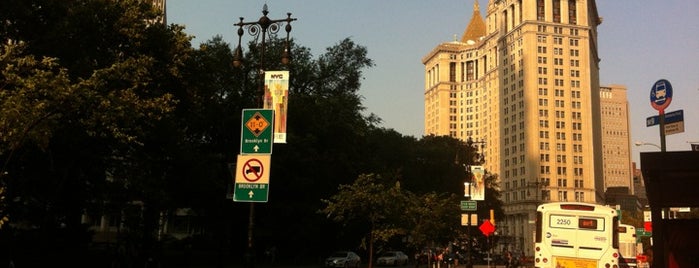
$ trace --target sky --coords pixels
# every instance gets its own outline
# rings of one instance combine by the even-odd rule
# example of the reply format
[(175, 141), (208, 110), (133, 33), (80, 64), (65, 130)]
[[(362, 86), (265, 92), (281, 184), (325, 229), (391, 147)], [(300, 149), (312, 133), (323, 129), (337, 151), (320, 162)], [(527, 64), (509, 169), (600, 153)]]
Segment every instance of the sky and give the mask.
[[(364, 71), (364, 78), (359, 94), (363, 96), (367, 113), (373, 113), (382, 119), (382, 127), (393, 129), (404, 135), (420, 138), (424, 133), (424, 66), (420, 59), (441, 43), (460, 39), (472, 16), (474, 0), (225, 0), (168, 0), (167, 5), (167, 23), (183, 25), (186, 33), (194, 37), (191, 45), (196, 46), (219, 35), (233, 47), (237, 44), (236, 24), (242, 16), (246, 22), (257, 21), (262, 15), (262, 6), (267, 3), (270, 19), (285, 19), (289, 11), (297, 21), (292, 22), (291, 36), (297, 44), (309, 48), (315, 57), (324, 53), (326, 49), (347, 38), (368, 49), (368, 57), (375, 61), (375, 66)], [(699, 7), (699, 1), (687, 0), (599, 0), (597, 4), (599, 14), (604, 20), (598, 27), (598, 48), (600, 61), (600, 82), (602, 86), (616, 84), (626, 86), (629, 104), (632, 160), (640, 165), (639, 152), (660, 150), (652, 145), (634, 146), (635, 141), (661, 145), (658, 126), (646, 127), (646, 118), (659, 114), (650, 104), (650, 89), (657, 80), (666, 79), (672, 84), (673, 98), (666, 112), (684, 110), (685, 132), (666, 136), (666, 151), (690, 151), (690, 142), (699, 142), (699, 16), (695, 15)], [(488, 0), (479, 0), (481, 13), (484, 18)], [(246, 33), (243, 37), (244, 44), (252, 38)]]

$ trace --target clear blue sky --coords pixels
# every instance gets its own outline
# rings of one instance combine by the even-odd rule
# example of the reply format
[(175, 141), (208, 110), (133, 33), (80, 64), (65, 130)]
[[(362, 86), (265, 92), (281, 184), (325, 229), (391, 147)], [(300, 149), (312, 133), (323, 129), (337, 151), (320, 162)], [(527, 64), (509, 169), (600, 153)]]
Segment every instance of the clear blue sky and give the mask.
[[(368, 55), (377, 65), (366, 71), (361, 91), (368, 112), (378, 115), (383, 121), (383, 126), (411, 136), (422, 137), (424, 120), (423, 112), (424, 68), (420, 59), (441, 42), (453, 41), (455, 35), (460, 38), (473, 13), (473, 0), (268, 0), (168, 0), (167, 5), (168, 23), (184, 25), (188, 34), (195, 36), (194, 47), (218, 34), (233, 46), (237, 41), (235, 24), (241, 16), (247, 21), (256, 21), (261, 15), (262, 6), (267, 2), (270, 19), (283, 19), (288, 11), (298, 20), (292, 23), (291, 35), (298, 44), (310, 48), (314, 56), (324, 53), (325, 49), (348, 37), (368, 49)], [(597, 4), (599, 13), (605, 20), (598, 28), (601, 85), (619, 84), (627, 86), (631, 117), (631, 142), (638, 141), (660, 144), (658, 126), (646, 127), (645, 118), (658, 113), (649, 104), (650, 87), (659, 79), (669, 79), (674, 89), (674, 98), (667, 111), (684, 110), (685, 133), (666, 136), (668, 151), (689, 150), (688, 141), (699, 141), (699, 15), (699, 1), (687, 0), (598, 0)], [(651, 146), (632, 146), (632, 159), (638, 163), (639, 151), (654, 151), (658, 149)], [(479, 0), (483, 17), (488, 0)], [(243, 42), (250, 41), (247, 33)]]

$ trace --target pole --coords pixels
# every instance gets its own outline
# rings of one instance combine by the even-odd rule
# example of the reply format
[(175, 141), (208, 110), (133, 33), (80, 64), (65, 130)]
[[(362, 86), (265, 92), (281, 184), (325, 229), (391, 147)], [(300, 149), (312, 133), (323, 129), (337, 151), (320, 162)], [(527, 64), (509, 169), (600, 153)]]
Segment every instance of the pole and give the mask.
[(254, 268), (255, 258), (255, 254), (253, 245), (253, 241), (254, 219), (254, 202), (250, 202), (249, 215), (248, 233), (247, 254), (248, 267)]
[(472, 244), (472, 240), (470, 232), (471, 222), (471, 213), (468, 213), (468, 221), (467, 230), (468, 246), (466, 268), (471, 268), (472, 266), (472, 261), (471, 254), (472, 254), (471, 250)]
[[(471, 214), (469, 211), (468, 216), (467, 234), (468, 240), (468, 248), (466, 268), (471, 268), (473, 267), (472, 260), (472, 247), (473, 243), (470, 230), (471, 230)], [(468, 172), (470, 168), (467, 167), (467, 174), (469, 174), (469, 179), (470, 183), (468, 185), (468, 189), (469, 195), (467, 199), (468, 199), (470, 202), (472, 193), (471, 194), (472, 173)]]
[(665, 125), (665, 115), (664, 110), (660, 110), (659, 113), (659, 124), (661, 148), (661, 152), (666, 152), (666, 144)]
[[(236, 68), (242, 65), (243, 56), (241, 44), (241, 40), (244, 33), (244, 26), (248, 31), (248, 33), (256, 39), (261, 34), (260, 50), (258, 71), (259, 75), (259, 81), (258, 88), (260, 96), (259, 103), (260, 108), (264, 107), (264, 82), (265, 62), (264, 58), (266, 51), (266, 41), (267, 37), (277, 33), (280, 28), (282, 23), (286, 22), (285, 32), (287, 33), (285, 46), (282, 58), (282, 64), (288, 64), (289, 60), (289, 34), (291, 30), (291, 22), (298, 19), (291, 17), (291, 13), (287, 13), (287, 18), (273, 20), (268, 17), (268, 9), (267, 4), (263, 4), (262, 15), (257, 21), (245, 22), (243, 17), (239, 17), (240, 21), (233, 25), (238, 26), (237, 34), (239, 39), (238, 44), (234, 52), (233, 64)], [(248, 261), (248, 267), (254, 267), (255, 255), (253, 244), (254, 222), (254, 202), (250, 202), (248, 232), (248, 238), (246, 258)]]

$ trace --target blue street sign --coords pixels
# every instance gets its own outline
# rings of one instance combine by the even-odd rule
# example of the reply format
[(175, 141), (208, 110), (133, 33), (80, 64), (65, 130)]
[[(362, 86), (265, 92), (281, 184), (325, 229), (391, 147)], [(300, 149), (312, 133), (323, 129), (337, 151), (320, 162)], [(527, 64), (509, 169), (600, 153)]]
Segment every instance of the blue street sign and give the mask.
[[(667, 124), (679, 122), (684, 121), (683, 118), (683, 110), (678, 110), (676, 111), (670, 112), (665, 114), (665, 124)], [(646, 121), (647, 127), (657, 125), (660, 123), (660, 119), (658, 115), (654, 116), (648, 117)]]

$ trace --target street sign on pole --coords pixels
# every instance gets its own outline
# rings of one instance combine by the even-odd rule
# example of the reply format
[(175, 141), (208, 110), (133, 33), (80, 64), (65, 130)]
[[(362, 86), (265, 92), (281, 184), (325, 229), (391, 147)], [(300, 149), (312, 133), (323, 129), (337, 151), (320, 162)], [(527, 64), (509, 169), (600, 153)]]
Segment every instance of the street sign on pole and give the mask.
[[(671, 112), (665, 113), (665, 122), (666, 124), (679, 122), (683, 121), (683, 110), (677, 110)], [(656, 116), (647, 117), (646, 123), (648, 127), (652, 126), (657, 125), (660, 123), (660, 119), (658, 115), (654, 115)]]
[(639, 237), (644, 236), (648, 236), (646, 237), (652, 236), (652, 232), (646, 231), (643, 229), (639, 228), (637, 229), (636, 230), (636, 236)]
[(467, 214), (461, 214), (461, 225), (464, 226), (477, 226), (478, 220), (478, 215), (475, 213), (471, 213)]
[(237, 163), (235, 171), (235, 187), (233, 195), (233, 200), (237, 202), (268, 202), (270, 160), (272, 156), (268, 155), (238, 155)]
[(477, 201), (461, 201), (460, 203), (460, 207), (462, 211), (476, 211), (477, 209)]
[[(652, 107), (658, 111), (659, 115), (659, 124), (660, 146), (661, 152), (666, 152), (666, 135), (665, 131), (666, 127), (665, 116), (665, 109), (668, 107), (672, 100), (673, 94), (673, 90), (669, 80), (661, 79), (656, 81), (652, 87), (650, 93), (650, 103)], [(679, 129), (679, 126), (675, 126), (671, 133), (678, 133)], [(682, 123), (682, 132), (684, 127)]]
[(242, 115), (241, 140), (241, 145), (240, 154), (272, 154), (273, 134), (273, 126), (274, 114), (272, 109), (243, 109)]
[(673, 89), (669, 81), (665, 79), (657, 80), (651, 89), (650, 94), (650, 100), (651, 106), (655, 109), (659, 111), (659, 113), (663, 114), (666, 107), (668, 107), (672, 100), (673, 94)]
[(683, 133), (685, 129), (684, 128), (684, 121), (679, 121), (681, 122), (670, 123), (665, 125), (664, 131), (665, 135), (670, 135), (679, 133)]
[(484, 220), (482, 224), (478, 227), (481, 231), (486, 237), (493, 233), (495, 230), (495, 226), (491, 224), (492, 223), (488, 220)]

